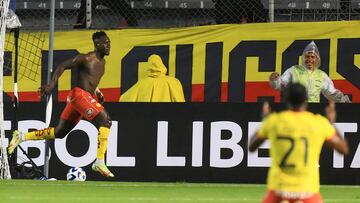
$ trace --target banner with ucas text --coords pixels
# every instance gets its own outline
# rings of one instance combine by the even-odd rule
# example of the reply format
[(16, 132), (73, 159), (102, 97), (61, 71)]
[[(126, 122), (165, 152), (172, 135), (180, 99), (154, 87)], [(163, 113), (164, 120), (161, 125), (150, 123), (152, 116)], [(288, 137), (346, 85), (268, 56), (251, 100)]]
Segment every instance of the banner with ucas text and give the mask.
[[(168, 74), (179, 79), (182, 84), (187, 102), (255, 102), (267, 99), (280, 102), (280, 94), (269, 86), (268, 81), (270, 73), (275, 71), (282, 73), (288, 68), (300, 62), (300, 57), (304, 48), (310, 41), (314, 40), (318, 46), (321, 54), (321, 69), (328, 73), (337, 88), (350, 96), (354, 103), (360, 103), (360, 29), (359, 31), (360, 21), (350, 22), (288, 23), (269, 23), (229, 25), (215, 25), (186, 28), (156, 29), (134, 29), (112, 30), (106, 31), (111, 41), (111, 53), (107, 58), (106, 71), (99, 85), (105, 95), (106, 101), (117, 102), (123, 93), (139, 80), (144, 77), (147, 58), (152, 54), (159, 54), (168, 68)], [(93, 50), (92, 34), (95, 30), (55, 32), (54, 67), (66, 59), (80, 53), (86, 53)], [(47, 60), (48, 54), (46, 46), (42, 52), (42, 59), (37, 72), (26, 72), (25, 68), (19, 80), (20, 101), (40, 101), (37, 92), (40, 85), (46, 83)], [(77, 72), (73, 70), (67, 70), (60, 79), (54, 93), (54, 100), (65, 101), (67, 93), (76, 83)], [(13, 91), (11, 75), (5, 77), (5, 92), (11, 96)], [(27, 79), (26, 74), (35, 74), (34, 80)], [(48, 38), (44, 44), (48, 45)]]

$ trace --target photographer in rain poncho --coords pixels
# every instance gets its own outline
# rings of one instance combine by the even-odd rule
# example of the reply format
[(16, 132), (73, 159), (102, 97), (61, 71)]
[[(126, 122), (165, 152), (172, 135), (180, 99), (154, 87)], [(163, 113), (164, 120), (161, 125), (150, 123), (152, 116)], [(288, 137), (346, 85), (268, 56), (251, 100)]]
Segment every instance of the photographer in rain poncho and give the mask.
[(343, 94), (340, 90), (336, 89), (332, 81), (326, 73), (319, 69), (321, 63), (320, 54), (316, 45), (313, 41), (305, 47), (302, 56), (302, 65), (295, 65), (285, 71), (281, 77), (280, 77), (279, 73), (275, 72), (270, 75), (270, 86), (279, 91), (283, 90), (289, 83), (293, 83), (297, 82), (305, 86), (307, 90), (308, 96), (308, 102), (312, 103), (316, 103), (320, 102), (320, 93), (322, 93), (328, 100), (333, 101), (340, 103), (351, 103), (351, 102), (348, 96)]

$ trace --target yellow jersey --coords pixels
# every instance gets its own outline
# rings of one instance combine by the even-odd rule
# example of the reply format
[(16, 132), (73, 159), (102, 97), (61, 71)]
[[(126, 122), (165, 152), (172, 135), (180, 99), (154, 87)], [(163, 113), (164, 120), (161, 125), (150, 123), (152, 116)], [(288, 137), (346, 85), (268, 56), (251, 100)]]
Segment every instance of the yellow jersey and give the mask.
[(319, 167), (318, 162), (323, 143), (326, 139), (330, 139), (335, 135), (336, 131), (329, 121), (325, 117), (306, 111), (300, 111), (298, 112), (289, 110), (278, 113), (273, 113), (266, 118), (263, 123), (258, 132), (258, 136), (262, 138), (266, 138), (270, 140), (270, 154), (272, 162), (268, 175), (267, 182), (269, 190), (278, 190), (288, 192), (301, 192), (318, 193), (320, 188), (319, 173)]

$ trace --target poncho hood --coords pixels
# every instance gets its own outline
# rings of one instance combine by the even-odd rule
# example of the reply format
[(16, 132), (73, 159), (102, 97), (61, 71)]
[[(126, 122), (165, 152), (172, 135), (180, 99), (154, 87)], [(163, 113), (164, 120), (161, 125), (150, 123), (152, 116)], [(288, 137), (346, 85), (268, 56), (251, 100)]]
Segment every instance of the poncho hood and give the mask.
[(155, 54), (152, 54), (148, 59), (148, 76), (153, 77), (159, 77), (163, 75), (166, 75), (167, 71), (167, 69), (163, 63), (163, 62), (160, 56)]

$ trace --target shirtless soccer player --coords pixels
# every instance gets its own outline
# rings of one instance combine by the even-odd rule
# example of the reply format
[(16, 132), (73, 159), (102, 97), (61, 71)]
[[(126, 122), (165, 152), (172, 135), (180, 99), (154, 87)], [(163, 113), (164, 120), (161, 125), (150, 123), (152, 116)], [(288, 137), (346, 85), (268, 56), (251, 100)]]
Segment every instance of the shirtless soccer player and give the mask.
[(80, 54), (72, 58), (67, 60), (58, 66), (55, 71), (49, 84), (42, 86), (40, 89), (41, 96), (45, 96), (51, 94), (52, 90), (65, 69), (77, 69), (78, 73), (77, 84), (70, 92), (67, 98), (67, 104), (61, 115), (59, 123), (55, 127), (51, 127), (23, 134), (18, 131), (13, 131), (13, 137), (8, 148), (8, 153), (12, 154), (14, 150), (21, 142), (29, 140), (37, 140), (63, 138), (71, 131), (82, 118), (87, 120), (93, 124), (98, 130), (98, 143), (96, 160), (92, 165), (92, 170), (96, 171), (107, 177), (114, 177), (105, 164), (104, 158), (107, 147), (108, 138), (111, 125), (111, 121), (109, 116), (102, 104), (104, 100), (103, 95), (97, 87), (102, 76), (105, 70), (105, 56), (109, 55), (110, 51), (110, 40), (104, 31), (94, 32), (92, 37), (95, 50), (86, 54)]

